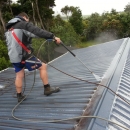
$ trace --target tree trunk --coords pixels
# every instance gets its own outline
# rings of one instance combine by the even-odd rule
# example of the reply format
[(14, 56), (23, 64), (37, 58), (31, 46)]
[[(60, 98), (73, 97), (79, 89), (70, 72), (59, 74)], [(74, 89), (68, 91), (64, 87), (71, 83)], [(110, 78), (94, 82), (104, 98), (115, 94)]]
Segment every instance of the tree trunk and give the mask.
[(3, 19), (1, 9), (0, 10), (0, 20), (2, 24), (4, 30), (5, 32), (5, 23)]
[(43, 29), (45, 29), (43, 23), (42, 24), (42, 19), (41, 19), (38, 7), (38, 0), (36, 0), (36, 6), (38, 15), (40, 22), (41, 25)]
[(13, 14), (11, 6), (10, 6), (12, 1), (10, 0), (8, 0), (9, 6), (9, 8), (11, 12), (11, 13), (13, 17)]
[(30, 1), (30, 2), (32, 6), (33, 13), (33, 17), (34, 25), (36, 25), (35, 14), (34, 5), (32, 1), (31, 3), (31, 0)]

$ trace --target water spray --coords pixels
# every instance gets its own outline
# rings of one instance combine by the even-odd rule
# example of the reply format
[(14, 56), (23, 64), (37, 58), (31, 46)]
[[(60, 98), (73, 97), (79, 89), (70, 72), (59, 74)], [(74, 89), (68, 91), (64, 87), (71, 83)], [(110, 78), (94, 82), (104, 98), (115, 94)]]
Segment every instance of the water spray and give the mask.
[(77, 60), (78, 58), (78, 62), (79, 60), (81, 64), (82, 62), (82, 66), (83, 65), (88, 69), (91, 74), (93, 74), (93, 75), (97, 81), (101, 81), (101, 77), (97, 75), (88, 68), (76, 55), (65, 46), (63, 42), (61, 42), (61, 45), (67, 49)]

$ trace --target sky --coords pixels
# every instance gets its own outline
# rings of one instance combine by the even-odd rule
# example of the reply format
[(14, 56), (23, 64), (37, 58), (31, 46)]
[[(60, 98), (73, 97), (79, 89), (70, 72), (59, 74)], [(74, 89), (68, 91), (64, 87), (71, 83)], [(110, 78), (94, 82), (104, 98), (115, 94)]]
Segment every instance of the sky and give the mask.
[[(124, 11), (125, 6), (129, 3), (130, 3), (130, 0), (55, 0), (55, 2), (56, 6), (52, 9), (55, 11), (55, 15), (59, 14), (63, 14), (61, 12), (61, 8), (65, 7), (67, 5), (69, 6), (80, 7), (78, 8), (82, 11), (82, 15), (91, 15), (91, 14), (96, 12), (100, 14), (101, 14), (105, 11), (106, 11), (110, 12), (112, 8), (113, 9), (116, 9), (117, 12), (122, 11)], [(12, 1), (16, 1), (18, 0), (14, 0)]]
[(82, 12), (82, 15), (91, 15), (91, 14), (96, 12), (100, 14), (101, 14), (105, 11), (111, 12), (110, 11), (112, 10), (110, 9), (114, 9), (118, 12), (119, 11), (124, 11), (125, 6), (129, 3), (130, 3), (130, 0), (55, 0), (55, 2), (56, 6), (52, 9), (55, 11), (55, 14), (63, 14), (59, 11), (61, 11), (61, 8), (65, 7), (66, 5), (70, 6), (79, 7), (79, 8)]

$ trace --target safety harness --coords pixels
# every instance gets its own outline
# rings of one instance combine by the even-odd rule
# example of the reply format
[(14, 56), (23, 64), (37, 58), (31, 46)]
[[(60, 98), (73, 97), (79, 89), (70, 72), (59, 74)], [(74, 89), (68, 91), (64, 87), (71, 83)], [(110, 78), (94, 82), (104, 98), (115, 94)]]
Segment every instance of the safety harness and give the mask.
[(23, 49), (29, 54), (31, 54), (31, 50), (28, 49), (20, 40), (17, 36), (14, 31), (14, 28), (10, 28), (9, 31), (11, 31), (14, 38)]

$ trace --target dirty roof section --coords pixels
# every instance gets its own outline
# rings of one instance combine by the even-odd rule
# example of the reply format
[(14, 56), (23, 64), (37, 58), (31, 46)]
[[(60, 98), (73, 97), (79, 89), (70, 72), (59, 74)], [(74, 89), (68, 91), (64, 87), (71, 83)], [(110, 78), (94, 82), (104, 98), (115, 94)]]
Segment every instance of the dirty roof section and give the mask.
[[(48, 65), (48, 69), (49, 83), (53, 86), (59, 86), (61, 90), (59, 93), (56, 93), (49, 96), (44, 96), (43, 93), (44, 89), (39, 74), (37, 70), (35, 78), (35, 84), (30, 94), (30, 91), (34, 82), (34, 72), (30, 72), (26, 71), (25, 84), (24, 83), (25, 89), (25, 94), (28, 95), (26, 100), (19, 105), (14, 112), (14, 116), (18, 119), (14, 119), (11, 112), (17, 103), (15, 88), (14, 84), (15, 74), (13, 68), (9, 68), (5, 70), (0, 72), (0, 85), (3, 86), (0, 90), (0, 129), (5, 130), (50, 130), (86, 130), (91, 122), (86, 118), (78, 118), (76, 117), (87, 115), (93, 115), (97, 109), (97, 105), (101, 98), (102, 94), (105, 90), (101, 87), (93, 83), (99, 83), (95, 78), (93, 74), (89, 72), (87, 68), (82, 65), (79, 61), (68, 52), (54, 60), (49, 63), (51, 65), (66, 73), (80, 79), (76, 79), (65, 74), (60, 72)], [(86, 48), (73, 50), (77, 57), (81, 59), (86, 66), (93, 72), (97, 75), (101, 77), (102, 79), (101, 83), (106, 85), (112, 76), (121, 56), (124, 52), (126, 45), (128, 42), (128, 38), (124, 38), (126, 39), (122, 39), (100, 44)], [(62, 121), (64, 119), (68, 120)]]

